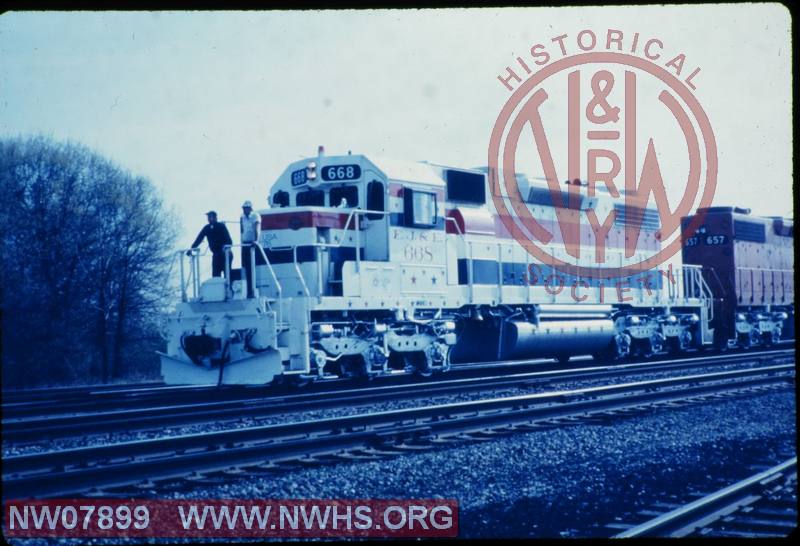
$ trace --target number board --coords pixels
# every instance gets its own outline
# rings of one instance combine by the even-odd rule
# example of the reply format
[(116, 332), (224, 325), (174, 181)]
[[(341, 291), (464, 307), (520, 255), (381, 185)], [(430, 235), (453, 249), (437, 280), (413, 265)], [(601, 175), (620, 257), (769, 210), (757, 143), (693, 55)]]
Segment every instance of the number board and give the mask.
[(726, 244), (727, 240), (726, 235), (708, 235), (704, 237), (704, 244), (711, 246), (722, 245)]
[(704, 244), (710, 246), (726, 245), (727, 239), (725, 235), (701, 235), (699, 236), (693, 236), (686, 239), (684, 245), (688, 247), (697, 246), (700, 244)]
[(359, 165), (355, 164), (348, 164), (346, 165), (331, 165), (322, 168), (322, 179), (326, 181), (353, 180), (359, 179), (361, 176), (361, 169)]
[(293, 187), (299, 186), (305, 184), (307, 181), (307, 173), (306, 169), (303, 169), (292, 172), (291, 179), (291, 183)]

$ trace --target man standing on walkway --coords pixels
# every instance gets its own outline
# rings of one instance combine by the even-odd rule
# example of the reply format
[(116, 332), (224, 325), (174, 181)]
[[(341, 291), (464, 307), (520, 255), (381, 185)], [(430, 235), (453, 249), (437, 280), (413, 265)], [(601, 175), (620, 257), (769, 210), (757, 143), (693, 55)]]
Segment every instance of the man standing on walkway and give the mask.
[[(212, 210), (207, 212), (207, 218), (208, 222), (202, 229), (191, 246), (192, 249), (197, 248), (205, 237), (212, 253), (212, 275), (219, 278), (225, 270), (225, 260), (223, 247), (226, 245), (232, 245), (232, 241), (226, 226), (222, 223), (217, 221), (217, 213)], [(232, 260), (232, 254), (228, 254), (229, 264)], [(191, 251), (187, 251), (186, 254), (191, 256)]]
[(243, 213), (240, 219), (240, 226), (242, 250), (242, 265), (243, 269), (246, 273), (247, 293), (248, 298), (254, 297), (253, 288), (253, 280), (254, 271), (252, 270), (251, 253), (254, 250), (255, 256), (256, 264), (263, 264), (263, 260), (257, 247), (260, 233), (261, 218), (259, 214), (253, 211), (251, 201), (247, 200), (242, 205)]

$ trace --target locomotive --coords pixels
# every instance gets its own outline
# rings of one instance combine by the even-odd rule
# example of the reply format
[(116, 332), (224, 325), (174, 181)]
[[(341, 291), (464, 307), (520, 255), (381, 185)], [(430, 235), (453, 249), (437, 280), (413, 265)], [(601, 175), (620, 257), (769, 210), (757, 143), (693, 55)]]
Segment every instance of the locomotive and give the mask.
[[(793, 312), (793, 227), (791, 219), (752, 219), (742, 209), (716, 208), (698, 211), (708, 215), (704, 225), (683, 240), (683, 263), (661, 271), (643, 270), (616, 280), (561, 272), (554, 264), (535, 259), (511, 234), (493, 206), (491, 173), (488, 168), (467, 169), (352, 154), (326, 157), (321, 146), (317, 155), (291, 163), (272, 186), (267, 208), (258, 211), (262, 220), (261, 244), (250, 249), (254, 298), (247, 298), (246, 280), (239, 269), (228, 270), (225, 277), (200, 279), (199, 251), (179, 250), (181, 301), (165, 321), (166, 352), (160, 353), (162, 374), (167, 384), (266, 384), (272, 382), (306, 382), (323, 377), (362, 377), (411, 372), (425, 376), (449, 370), (451, 363), (545, 357), (565, 361), (576, 355), (590, 355), (603, 361), (708, 348), (772, 344), (790, 335)], [(614, 212), (613, 224), (605, 235), (605, 261), (623, 265), (627, 228), (635, 224), (638, 238), (634, 259), (644, 261), (661, 250), (659, 214), (655, 209), (627, 207), (607, 193), (573, 188), (570, 198), (559, 200), (547, 183), (518, 175), (526, 205), (539, 224), (551, 227), (555, 236), (547, 245), (552, 256), (567, 258), (556, 226), (564, 207), (576, 215), (590, 208), (602, 219)], [(594, 246), (594, 232), (579, 227), (580, 245)]]

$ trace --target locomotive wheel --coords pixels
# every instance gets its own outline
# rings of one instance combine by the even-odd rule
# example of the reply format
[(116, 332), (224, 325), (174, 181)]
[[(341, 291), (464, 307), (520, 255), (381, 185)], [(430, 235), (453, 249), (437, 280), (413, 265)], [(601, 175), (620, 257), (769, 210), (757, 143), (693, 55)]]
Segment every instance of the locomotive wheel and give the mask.
[(632, 343), (631, 337), (627, 333), (624, 333), (616, 335), (612, 343), (613, 355), (613, 360), (623, 360), (631, 355)]
[(749, 349), (751, 345), (750, 340), (750, 338), (748, 334), (739, 334), (737, 337), (737, 342), (740, 348), (745, 349)]
[(630, 356), (631, 348), (631, 338), (627, 334), (623, 333), (617, 335), (611, 340), (606, 348), (592, 354), (592, 358), (600, 363), (610, 363), (616, 361), (620, 361)]
[(362, 353), (361, 357), (363, 362), (363, 374), (371, 380), (376, 375), (383, 373), (384, 366), (387, 361), (387, 356), (379, 349), (374, 345)]
[(719, 332), (715, 332), (714, 337), (713, 351), (721, 353), (725, 353), (729, 351), (729, 346), (728, 339), (721, 336)]
[(654, 333), (649, 339), (646, 343), (645, 358), (650, 358), (664, 351), (664, 344), (665, 340), (664, 336), (660, 333)]
[(372, 365), (369, 360), (370, 355), (362, 355), (356, 359), (356, 368), (357, 372), (355, 376), (355, 381), (360, 384), (365, 384), (371, 382), (376, 374), (373, 370)]
[(686, 331), (682, 331), (678, 337), (669, 338), (667, 343), (669, 352), (674, 354), (686, 351), (691, 347), (692, 341), (692, 336), (690, 332)]
[(683, 330), (679, 335), (678, 340), (679, 338), (680, 349), (683, 351), (690, 349), (694, 340), (692, 333), (687, 330)]
[(776, 345), (780, 343), (781, 335), (782, 333), (780, 328), (775, 328), (770, 332), (764, 333), (763, 338), (763, 344), (767, 346), (772, 346)]
[(414, 375), (425, 378), (430, 378), (433, 374), (433, 370), (430, 366), (428, 360), (423, 352), (412, 352), (404, 354), (405, 366), (406, 370), (411, 371)]
[(414, 374), (420, 377), (425, 378), (430, 378), (434, 373), (432, 369), (426, 366), (426, 364), (422, 364), (422, 365), (414, 367)]
[(739, 336), (739, 345), (745, 349), (749, 349), (760, 344), (761, 336), (757, 330), (752, 329), (747, 333)]

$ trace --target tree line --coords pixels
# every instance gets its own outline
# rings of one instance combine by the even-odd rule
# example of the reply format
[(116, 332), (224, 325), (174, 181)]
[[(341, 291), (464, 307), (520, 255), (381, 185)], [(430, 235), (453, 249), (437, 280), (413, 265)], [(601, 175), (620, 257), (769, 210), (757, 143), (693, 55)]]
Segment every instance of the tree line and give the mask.
[(147, 179), (128, 172), (81, 144), (57, 142), (47, 137), (0, 138), (0, 220), (3, 226), (0, 307), (2, 314), (2, 370), (4, 387), (106, 382), (122, 379), (141, 380), (156, 378), (160, 375), (156, 352), (163, 344), (158, 332), (161, 316), (172, 295), (167, 293), (171, 255), (177, 233), (175, 212), (168, 210), (153, 184)]

